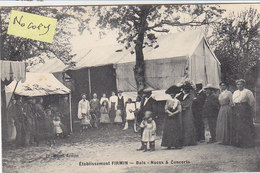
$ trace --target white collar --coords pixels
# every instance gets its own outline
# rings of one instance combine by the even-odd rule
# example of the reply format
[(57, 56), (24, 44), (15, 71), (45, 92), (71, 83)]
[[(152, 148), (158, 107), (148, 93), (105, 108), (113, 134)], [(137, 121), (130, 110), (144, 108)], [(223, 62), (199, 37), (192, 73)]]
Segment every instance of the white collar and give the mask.
[(185, 95), (184, 93), (183, 100), (187, 98), (189, 94), (190, 93), (186, 93)]

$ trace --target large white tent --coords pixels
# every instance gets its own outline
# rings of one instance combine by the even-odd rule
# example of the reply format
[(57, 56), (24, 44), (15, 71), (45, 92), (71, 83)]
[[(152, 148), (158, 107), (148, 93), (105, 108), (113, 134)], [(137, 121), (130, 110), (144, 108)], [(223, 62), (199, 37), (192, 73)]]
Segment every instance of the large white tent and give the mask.
[[(163, 100), (167, 98), (164, 92), (167, 88), (175, 84), (175, 85), (187, 79), (191, 80), (196, 84), (201, 84), (204, 86), (209, 83), (217, 87), (220, 81), (220, 63), (211, 49), (204, 35), (202, 30), (194, 30), (190, 31), (175, 33), (170, 33), (159, 36), (157, 40), (158, 47), (156, 48), (146, 46), (143, 50), (145, 61), (145, 77), (147, 84), (154, 88), (155, 88), (154, 96), (158, 100)], [(131, 98), (134, 98), (136, 94), (136, 84), (133, 70), (135, 65), (136, 57), (135, 55), (126, 50), (119, 51), (121, 46), (113, 45), (106, 45), (108, 46), (95, 47), (85, 52), (85, 54), (81, 53), (80, 56), (75, 57), (76, 66), (70, 70), (78, 70), (84, 68), (96, 67), (111, 64), (113, 64), (116, 72), (116, 81), (117, 89), (122, 91)]]
[[(163, 35), (157, 39), (159, 47), (155, 49), (150, 47), (144, 48), (145, 66), (145, 76), (147, 84), (158, 90), (164, 90), (174, 84), (181, 82), (187, 78), (191, 79), (196, 84), (202, 83), (204, 86), (209, 83), (217, 87), (220, 81), (220, 64), (219, 62), (210, 48), (201, 30), (196, 30), (180, 33)], [(119, 90), (128, 91), (135, 91), (136, 85), (133, 70), (135, 63), (135, 54), (129, 54), (116, 64), (117, 84)]]
[[(187, 78), (191, 80), (196, 84), (201, 84), (204, 86), (209, 83), (217, 87), (220, 81), (220, 63), (211, 49), (204, 35), (202, 30), (192, 30), (183, 32), (162, 34), (157, 38), (158, 47), (156, 48), (146, 46), (143, 50), (145, 62), (145, 79), (148, 85), (152, 87), (156, 90), (154, 93), (154, 97), (159, 100), (163, 100), (167, 97), (163, 93), (170, 86), (186, 80)], [(96, 67), (100, 67), (108, 65), (113, 65), (115, 72), (115, 76), (110, 76), (112, 78), (116, 77), (116, 84), (117, 90), (121, 90), (130, 97), (134, 98), (136, 94), (136, 84), (133, 71), (135, 64), (136, 58), (135, 54), (131, 54), (129, 50), (124, 50), (123, 45), (117, 44), (106, 44), (108, 45), (94, 46), (93, 48), (87, 49), (79, 53), (71, 60), (76, 63), (74, 67), (69, 68), (69, 70), (80, 70), (85, 68), (89, 71), (85, 78), (88, 78), (89, 92), (91, 95), (91, 82), (99, 80), (92, 76), (92, 70), (89, 68)], [(109, 80), (109, 76), (106, 78)]]

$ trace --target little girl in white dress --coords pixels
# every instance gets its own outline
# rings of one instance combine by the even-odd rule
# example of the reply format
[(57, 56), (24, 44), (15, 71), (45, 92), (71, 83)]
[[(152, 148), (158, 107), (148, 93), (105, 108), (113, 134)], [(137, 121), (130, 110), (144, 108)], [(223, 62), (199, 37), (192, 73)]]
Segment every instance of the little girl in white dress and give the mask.
[(54, 133), (56, 137), (60, 137), (62, 134), (63, 133), (62, 129), (61, 125), (62, 127), (62, 124), (59, 116), (55, 116), (53, 120)]

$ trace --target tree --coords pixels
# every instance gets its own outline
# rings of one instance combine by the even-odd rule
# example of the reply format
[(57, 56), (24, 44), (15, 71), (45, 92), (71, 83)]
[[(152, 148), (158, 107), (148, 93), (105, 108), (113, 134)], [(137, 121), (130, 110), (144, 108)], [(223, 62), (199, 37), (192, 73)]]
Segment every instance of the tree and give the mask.
[(236, 79), (243, 78), (247, 78), (252, 69), (256, 68), (257, 61), (259, 61), (260, 49), (259, 47), (260, 43), (260, 15), (256, 9), (250, 8), (250, 9), (243, 11), (238, 14), (232, 13), (227, 17), (225, 18), (219, 23), (215, 25), (213, 35), (216, 37), (211, 41), (211, 45), (215, 46), (215, 53), (219, 60), (221, 64), (222, 76), (222, 80), (223, 80), (231, 84), (233, 84)]
[[(65, 6), (63, 7), (8, 7), (4, 7), (0, 8), (0, 19), (1, 25), (0, 29), (1, 37), (1, 59), (8, 60), (16, 61), (20, 61), (25, 60), (32, 57), (37, 56), (43, 53), (47, 53), (47, 55), (51, 57), (55, 57), (61, 59), (65, 64), (69, 63), (71, 59), (74, 55), (71, 54), (71, 47), (70, 40), (73, 36), (75, 31), (75, 27), (76, 25), (79, 32), (83, 32), (84, 29), (88, 28), (87, 24), (90, 19), (87, 15), (87, 7), (69, 6)], [(7, 34), (8, 27), (11, 10), (17, 10), (34, 14), (36, 14), (48, 17), (56, 18), (58, 22), (56, 28), (53, 44), (38, 41), (15, 36)]]
[(166, 33), (170, 31), (170, 27), (189, 26), (199, 26), (208, 24), (214, 22), (216, 22), (224, 11), (224, 10), (219, 8), (219, 6), (207, 5), (203, 5), (200, 4), (196, 5), (149, 5), (127, 6), (99, 7), (93, 7), (95, 14), (98, 18), (97, 21), (97, 25), (104, 28), (118, 29), (118, 42), (125, 44), (125, 48), (127, 49), (131, 47), (135, 50), (131, 52), (136, 54), (136, 64), (134, 70), (135, 78), (137, 85), (137, 89), (140, 93), (144, 89), (145, 85), (145, 70), (143, 48), (147, 46), (153, 47), (157, 47), (156, 37), (156, 33), (166, 32)]

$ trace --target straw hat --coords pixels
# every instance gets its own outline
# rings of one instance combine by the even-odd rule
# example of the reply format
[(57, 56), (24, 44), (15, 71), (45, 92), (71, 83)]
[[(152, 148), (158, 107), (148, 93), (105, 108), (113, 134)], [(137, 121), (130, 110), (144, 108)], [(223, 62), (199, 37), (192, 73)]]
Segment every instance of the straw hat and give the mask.
[(145, 88), (143, 91), (144, 93), (151, 92), (154, 90), (153, 88), (149, 86), (150, 87)]

